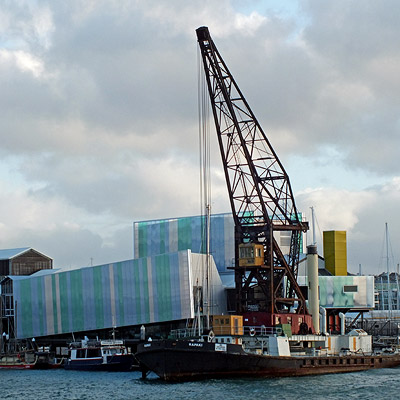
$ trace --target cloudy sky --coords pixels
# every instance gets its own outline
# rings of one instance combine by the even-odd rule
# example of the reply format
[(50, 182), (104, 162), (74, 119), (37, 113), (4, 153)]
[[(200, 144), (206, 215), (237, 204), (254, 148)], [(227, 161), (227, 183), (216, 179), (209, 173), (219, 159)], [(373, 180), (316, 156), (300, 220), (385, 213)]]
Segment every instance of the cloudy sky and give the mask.
[[(83, 266), (132, 258), (132, 221), (192, 215), (200, 213), (197, 93), (198, 55), (195, 28), (208, 25), (214, 41), (277, 152), (290, 177), (298, 208), (310, 218), (310, 206), (315, 208), (317, 220), (317, 240), (321, 241), (321, 231), (334, 229), (347, 231), (349, 271), (358, 272), (360, 263), (365, 273), (380, 273), (386, 269), (384, 245), (385, 221), (389, 225), (391, 270), (399, 263), (400, 219), (400, 118), (400, 4), (397, 0), (375, 1), (337, 0), (333, 1), (223, 0), (216, 1), (96, 0), (4, 0), (0, 6), (0, 184), (0, 248), (32, 247), (54, 258), (55, 267)], [(212, 167), (213, 212), (229, 212), (229, 206), (217, 145), (214, 139)]]

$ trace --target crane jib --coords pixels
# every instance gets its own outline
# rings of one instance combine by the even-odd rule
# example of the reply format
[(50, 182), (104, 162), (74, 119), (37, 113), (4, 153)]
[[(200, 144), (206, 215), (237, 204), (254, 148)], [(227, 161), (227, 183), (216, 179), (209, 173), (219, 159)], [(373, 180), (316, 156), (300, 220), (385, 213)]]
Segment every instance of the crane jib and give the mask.
[[(308, 228), (308, 224), (302, 221), (301, 215), (297, 210), (288, 175), (271, 144), (255, 116), (215, 45), (206, 26), (202, 26), (196, 30), (201, 55), (201, 59), (222, 159), (230, 203), (235, 225), (235, 281), (236, 311), (242, 313), (253, 310), (269, 313), (292, 312), (295, 303), (297, 308), (294, 312), (308, 315), (304, 296), (297, 283), (297, 273), (302, 235)], [(286, 238), (285, 246), (281, 247), (279, 237)]]

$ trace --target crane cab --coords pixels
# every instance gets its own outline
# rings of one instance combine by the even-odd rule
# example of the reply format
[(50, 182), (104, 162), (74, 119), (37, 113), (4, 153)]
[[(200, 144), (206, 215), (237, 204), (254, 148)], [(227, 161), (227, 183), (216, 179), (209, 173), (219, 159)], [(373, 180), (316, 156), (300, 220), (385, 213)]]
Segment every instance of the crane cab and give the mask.
[(264, 249), (262, 244), (250, 243), (243, 243), (239, 245), (239, 266), (242, 267), (260, 266), (264, 265)]

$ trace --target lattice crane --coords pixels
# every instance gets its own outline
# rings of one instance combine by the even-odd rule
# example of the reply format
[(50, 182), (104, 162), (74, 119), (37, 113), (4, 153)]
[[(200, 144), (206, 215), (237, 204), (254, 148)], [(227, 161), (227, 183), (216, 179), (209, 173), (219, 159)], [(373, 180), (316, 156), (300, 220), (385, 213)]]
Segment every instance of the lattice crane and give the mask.
[[(288, 175), (213, 42), (207, 27), (200, 27), (196, 31), (218, 139), (235, 227), (235, 262), (236, 312), (243, 313), (250, 311), (262, 311), (272, 314), (287, 312), (297, 303), (296, 313), (308, 314), (304, 297), (297, 283), (297, 274), (301, 233), (308, 229), (308, 224), (302, 221), (296, 207)], [(288, 255), (284, 255), (273, 232), (281, 232), (290, 243)]]

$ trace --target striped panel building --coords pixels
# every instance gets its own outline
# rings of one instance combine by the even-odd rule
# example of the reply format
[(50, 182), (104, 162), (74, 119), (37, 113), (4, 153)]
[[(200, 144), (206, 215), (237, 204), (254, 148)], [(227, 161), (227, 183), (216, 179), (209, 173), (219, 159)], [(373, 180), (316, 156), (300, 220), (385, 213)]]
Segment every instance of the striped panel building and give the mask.
[[(134, 225), (134, 257), (138, 258), (189, 249), (193, 252), (203, 254), (207, 251), (204, 239), (205, 220), (205, 216), (181, 217), (180, 218), (135, 222)], [(225, 214), (217, 214), (211, 215), (210, 230), (210, 252), (213, 257), (218, 270), (221, 273), (231, 272), (228, 268), (234, 266), (234, 224), (232, 216), (229, 212)]]
[[(202, 271), (206, 256), (186, 251), (171, 253), (97, 266), (65, 271), (55, 270), (26, 277), (10, 277), (13, 281), (17, 338), (24, 338), (44, 336), (74, 332), (105, 329), (115, 326), (128, 326), (194, 318), (194, 309), (193, 286), (202, 286), (205, 277)], [(226, 313), (223, 287), (214, 263), (212, 263), (211, 283), (212, 295), (217, 305), (213, 313)]]

